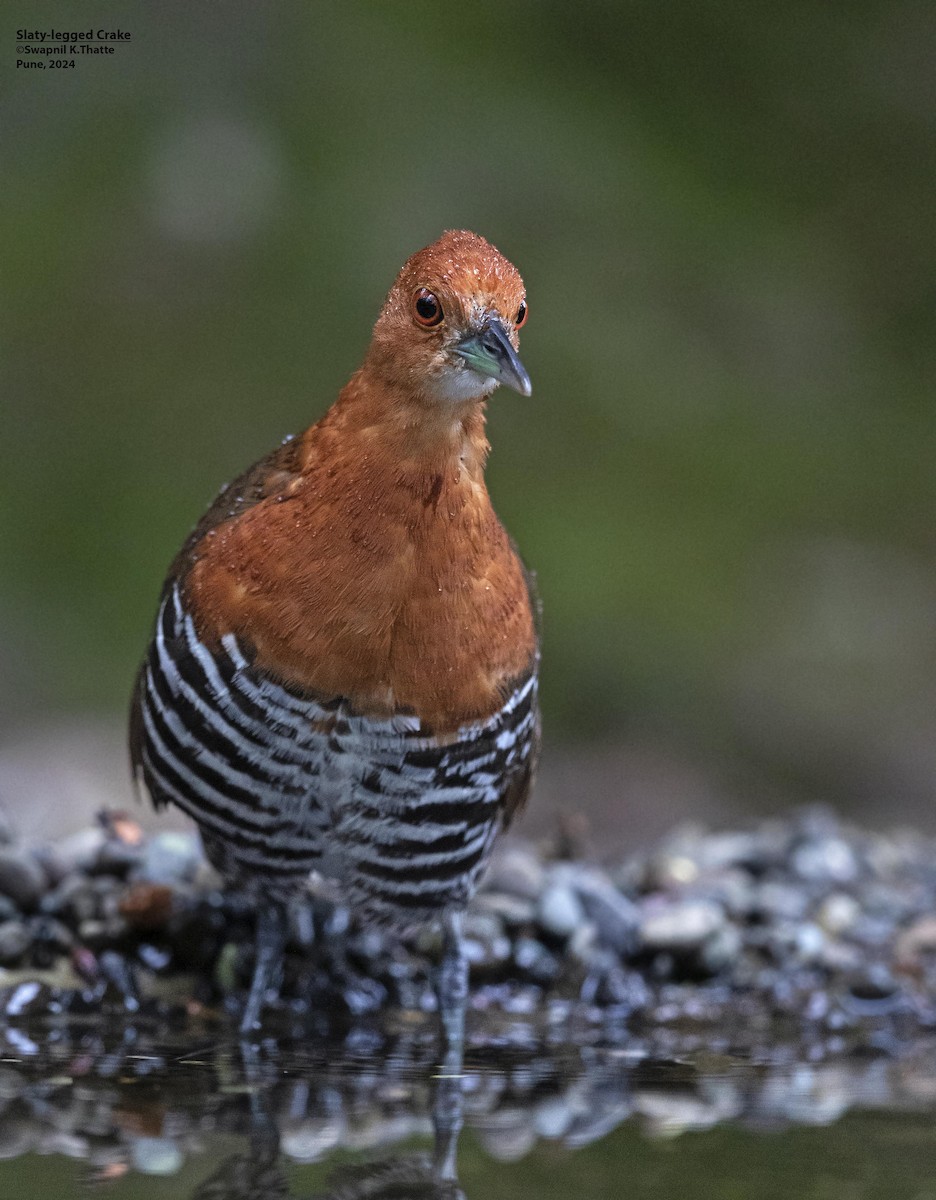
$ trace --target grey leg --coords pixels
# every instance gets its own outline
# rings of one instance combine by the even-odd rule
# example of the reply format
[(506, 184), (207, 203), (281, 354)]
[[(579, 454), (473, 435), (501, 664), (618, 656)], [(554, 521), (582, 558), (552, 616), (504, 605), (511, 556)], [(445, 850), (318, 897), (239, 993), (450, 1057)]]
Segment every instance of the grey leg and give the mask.
[(241, 1034), (249, 1034), (259, 1029), (262, 1010), (269, 991), (278, 987), (278, 977), (282, 964), (286, 933), (286, 912), (281, 904), (268, 901), (258, 909), (256, 940), (257, 951), (255, 968), (250, 990), (240, 1027)]
[(462, 1081), (465, 1019), (468, 991), (468, 972), (461, 939), (462, 913), (448, 913), (443, 919), (443, 950), (436, 978), (436, 987), (443, 1039), (442, 1061), (436, 1082), (432, 1114), (435, 1133), (434, 1168), (439, 1179), (456, 1180), (456, 1155), (458, 1138), (463, 1122), (463, 1102)]
[(445, 913), (442, 924), (443, 936), (442, 956), (436, 980), (436, 987), (443, 1038), (443, 1063), (447, 1073), (451, 1067), (456, 1074), (461, 1073), (463, 1056), (465, 1016), (468, 991), (468, 971), (462, 945), (462, 912)]

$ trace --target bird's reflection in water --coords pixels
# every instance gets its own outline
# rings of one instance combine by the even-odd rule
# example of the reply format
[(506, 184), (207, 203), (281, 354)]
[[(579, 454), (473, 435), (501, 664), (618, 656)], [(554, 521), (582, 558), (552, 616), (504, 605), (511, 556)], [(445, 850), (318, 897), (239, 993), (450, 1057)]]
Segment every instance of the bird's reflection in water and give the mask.
[[(435, 1146), (432, 1155), (387, 1156), (367, 1163), (340, 1166), (334, 1170), (324, 1191), (304, 1194), (306, 1200), (466, 1200), (457, 1180), (457, 1144), (463, 1121), (462, 1074), (442, 1070), (434, 1082), (431, 1112)], [(192, 1200), (275, 1200), (292, 1195), (280, 1151), (280, 1132), (269, 1110), (256, 1045), (244, 1043), (241, 1048), (245, 1077), (251, 1087), (251, 1107), (249, 1149), (228, 1158), (193, 1194)]]

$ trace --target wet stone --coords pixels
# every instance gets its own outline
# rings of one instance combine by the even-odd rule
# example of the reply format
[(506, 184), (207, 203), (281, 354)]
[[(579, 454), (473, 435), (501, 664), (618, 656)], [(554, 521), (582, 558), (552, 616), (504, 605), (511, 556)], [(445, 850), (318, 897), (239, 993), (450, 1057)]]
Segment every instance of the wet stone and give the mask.
[(167, 947), (154, 945), (149, 943), (141, 943), (137, 948), (137, 955), (142, 965), (155, 972), (165, 971), (173, 961), (172, 951)]
[(281, 1139), (281, 1147), (284, 1154), (294, 1161), (301, 1163), (312, 1163), (323, 1157), (340, 1144), (347, 1128), (347, 1121), (341, 1112), (330, 1116), (315, 1118), (311, 1117), (283, 1131)]
[(121, 940), (127, 933), (127, 923), (118, 917), (105, 920), (87, 920), (80, 923), (77, 930), (80, 941), (91, 949), (97, 949), (113, 945)]
[(13, 919), (0, 923), (0, 965), (5, 966), (15, 965), (20, 962), (32, 944), (32, 936), (28, 926), (24, 921)]
[(531, 937), (521, 937), (514, 943), (514, 960), (518, 968), (537, 982), (545, 984), (555, 979), (561, 969), (557, 957), (537, 940)]
[(582, 871), (576, 881), (576, 890), (586, 915), (594, 923), (599, 941), (620, 955), (626, 955), (632, 952), (636, 947), (640, 922), (640, 912), (636, 904), (617, 890), (608, 878), (598, 871)]
[(141, 855), (140, 847), (136, 845), (131, 845), (109, 837), (103, 844), (91, 869), (96, 873), (106, 873), (111, 876), (122, 878), (138, 865)]
[(854, 851), (844, 840), (838, 837), (831, 836), (805, 842), (794, 851), (791, 861), (794, 872), (805, 880), (828, 881), (839, 883), (849, 883), (858, 876), (858, 864)]
[(759, 917), (766, 923), (779, 918), (798, 920), (805, 914), (809, 904), (809, 897), (802, 888), (792, 884), (771, 880), (760, 883), (755, 887), (752, 898), (752, 914)]
[(96, 865), (101, 851), (107, 841), (107, 836), (100, 826), (96, 825), (77, 831), (54, 843), (53, 850), (61, 865), (60, 869), (63, 875), (73, 871), (91, 871)]
[(166, 1176), (175, 1174), (183, 1165), (183, 1156), (177, 1144), (169, 1138), (161, 1137), (136, 1137), (132, 1144), (132, 1160), (134, 1168), (142, 1174), (157, 1176)]
[(99, 914), (99, 893), (90, 880), (79, 874), (72, 874), (63, 879), (54, 889), (43, 897), (39, 906), (41, 912), (68, 920), (74, 923), (92, 919)]
[(150, 883), (167, 885), (192, 881), (196, 876), (202, 861), (202, 856), (199, 839), (195, 834), (173, 832), (159, 834), (150, 838), (145, 844), (133, 870), (134, 879)]
[(716, 870), (731, 867), (745, 867), (751, 870), (759, 871), (765, 864), (763, 849), (754, 835), (743, 832), (726, 832), (703, 835), (693, 855), (702, 870)]
[(834, 892), (826, 897), (817, 908), (815, 915), (816, 923), (827, 932), (833, 935), (843, 934), (854, 926), (861, 913), (861, 905), (852, 896), (842, 892)]
[(681, 953), (697, 949), (708, 939), (721, 929), (725, 920), (724, 910), (714, 902), (686, 900), (673, 903), (660, 902), (644, 904), (641, 908), (639, 931), (641, 947), (650, 951), (666, 951)]
[(21, 910), (28, 911), (36, 906), (46, 889), (48, 881), (45, 873), (40, 865), (28, 851), (20, 847), (0, 847), (0, 893), (10, 898)]
[(477, 898), (476, 907), (482, 911), (492, 913), (501, 919), (506, 926), (516, 927), (530, 924), (536, 919), (536, 906), (532, 900), (507, 893), (495, 892), (484, 892)]
[(811, 922), (806, 922), (796, 928), (793, 934), (793, 947), (796, 957), (800, 962), (809, 963), (817, 961), (821, 956), (827, 944), (827, 939), (823, 930), (817, 925)]
[(903, 1000), (899, 986), (887, 967), (882, 964), (871, 964), (862, 975), (852, 980), (844, 995), (844, 1003), (847, 1010), (860, 1015), (880, 1014), (889, 1012), (901, 1005)]
[(491, 914), (473, 912), (466, 916), (463, 927), (463, 949), (471, 971), (477, 976), (485, 974), (502, 967), (510, 961), (511, 951), (511, 943), (509, 938), (504, 935), (502, 922)]
[(715, 974), (724, 970), (736, 962), (743, 949), (743, 940), (742, 935), (737, 926), (726, 924), (716, 930), (702, 945), (699, 950), (700, 963), (707, 972)]
[(47, 1012), (52, 994), (51, 989), (45, 985), (35, 981), (25, 981), (1, 991), (3, 1011), (7, 1017), (16, 1018)]
[(929, 956), (936, 956), (936, 914), (925, 914), (900, 932), (896, 946), (898, 960), (907, 965), (912, 965)]
[(569, 883), (563, 880), (548, 883), (539, 899), (537, 907), (537, 918), (541, 927), (548, 933), (560, 939), (568, 939), (585, 919), (585, 909), (577, 893)]
[(29, 922), (29, 931), (33, 947), (33, 960), (37, 965), (52, 966), (57, 959), (69, 953), (75, 944), (75, 938), (68, 926), (62, 922), (47, 916), (35, 917)]
[[(474, 1006), (506, 1014), (530, 1014), (561, 1041), (573, 1018), (624, 1028), (634, 1018), (685, 1046), (681, 1022), (725, 1023), (755, 1048), (778, 1015), (822, 1034), (810, 1052), (821, 1056), (829, 1039), (877, 1047), (899, 1044), (908, 1023), (936, 1024), (936, 921), (936, 848), (924, 838), (860, 833), (823, 814), (767, 823), (751, 831), (716, 834), (684, 826), (655, 849), (608, 868), (569, 858), (550, 860), (529, 845), (505, 843), (464, 921), (466, 958), (471, 962)], [(118, 836), (125, 823), (110, 823), (54, 845), (45, 868), (28, 847), (5, 845), (8, 889), (23, 897), (26, 907), (0, 889), (0, 959), (7, 1033), (33, 1014), (145, 1011), (145, 1004), (184, 1005), (237, 1019), (252, 970), (256, 904), (249, 894), (220, 890), (190, 835)], [(429, 924), (407, 939), (358, 924), (355, 914), (314, 885), (291, 905), (282, 1000), (273, 1015), (306, 1031), (365, 1013), (395, 1011), (403, 1024), (434, 1010), (431, 971), (440, 951), (439, 928)], [(140, 969), (141, 996), (136, 997), (135, 967)]]
[(543, 888), (544, 878), (544, 868), (533, 852), (521, 846), (511, 846), (505, 848), (495, 856), (484, 885), (484, 891), (501, 892), (533, 901), (538, 899)]

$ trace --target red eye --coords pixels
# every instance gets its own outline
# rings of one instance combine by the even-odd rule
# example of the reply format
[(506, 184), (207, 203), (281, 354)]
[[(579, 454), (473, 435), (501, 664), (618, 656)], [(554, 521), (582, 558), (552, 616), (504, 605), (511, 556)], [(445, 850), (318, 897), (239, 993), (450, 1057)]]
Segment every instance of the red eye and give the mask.
[(443, 313), (441, 305), (435, 294), (425, 288), (421, 288), (415, 293), (413, 305), (415, 320), (424, 327), (430, 328), (440, 324), (443, 319)]
[(528, 308), (525, 301), (520, 303), (515, 320), (515, 328), (519, 329), (525, 324), (528, 314)]

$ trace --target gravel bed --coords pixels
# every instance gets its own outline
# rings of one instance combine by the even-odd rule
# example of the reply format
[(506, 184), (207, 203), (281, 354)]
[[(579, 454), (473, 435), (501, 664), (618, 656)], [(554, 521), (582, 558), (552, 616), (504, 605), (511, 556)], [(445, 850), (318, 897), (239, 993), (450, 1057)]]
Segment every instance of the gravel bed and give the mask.
[[(653, 849), (603, 866), (516, 842), (504, 844), (465, 920), (474, 1009), (511, 1018), (510, 1029), (538, 1028), (538, 1037), (574, 1021), (601, 1025), (607, 1038), (652, 1034), (658, 1052), (695, 1043), (717, 1052), (756, 1052), (782, 1036), (807, 1044), (813, 1057), (863, 1047), (888, 1052), (936, 1027), (936, 844), (913, 833), (872, 833), (847, 826), (827, 812), (810, 811), (743, 831), (678, 830)], [(224, 891), (203, 858), (197, 836), (175, 832), (146, 837), (131, 816), (110, 812), (94, 827), (42, 847), (19, 844), (7, 831), (0, 846), (0, 1023), (13, 1027), (33, 1018), (92, 1018), (104, 1011), (141, 1020), (227, 1022), (237, 1013), (252, 968), (253, 908), (246, 898)], [(281, 1005), (270, 1014), (275, 1032), (332, 1033), (369, 1018), (416, 1023), (435, 1008), (428, 972), (439, 941), (430, 930), (404, 945), (356, 924), (313, 886), (293, 904)]]

